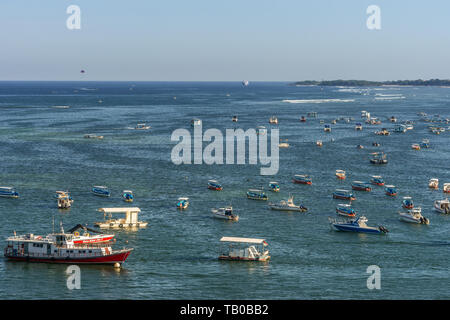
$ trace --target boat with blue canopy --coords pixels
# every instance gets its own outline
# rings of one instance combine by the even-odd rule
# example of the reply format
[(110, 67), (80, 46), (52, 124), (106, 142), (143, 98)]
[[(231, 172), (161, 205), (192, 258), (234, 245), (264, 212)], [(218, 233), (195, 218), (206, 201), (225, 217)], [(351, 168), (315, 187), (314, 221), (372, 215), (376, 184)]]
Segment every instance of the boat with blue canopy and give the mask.
[(370, 192), (371, 190), (371, 189), (370, 185), (365, 182), (357, 181), (353, 181), (351, 186), (353, 190), (362, 191)]
[(299, 184), (303, 184), (310, 185), (312, 184), (312, 179), (307, 175), (297, 175), (299, 174), (295, 175), (293, 179), (293, 183)]
[(274, 192), (279, 192), (280, 190), (280, 188), (278, 182), (269, 182), (269, 189)]
[(180, 197), (179, 199), (178, 197), (177, 208), (180, 209), (186, 209), (189, 205), (189, 198), (185, 197)]
[(382, 177), (377, 175), (378, 176), (371, 176), (370, 183), (371, 181), (371, 184), (380, 186), (384, 186), (385, 184), (385, 182), (383, 178)]
[(383, 152), (376, 152), (369, 154), (371, 155), (370, 159), (370, 163), (375, 164), (387, 164), (387, 155)]
[(356, 212), (353, 208), (352, 209), (350, 204), (338, 204), (338, 206), (336, 208), (336, 213), (339, 215), (347, 217), (354, 217), (356, 216)]
[(408, 196), (409, 197), (403, 197), (402, 203), (402, 207), (406, 209), (410, 209), (414, 208), (414, 204), (412, 198)]
[(133, 192), (130, 190), (124, 190), (122, 196), (125, 202), (133, 202), (134, 198)]
[(212, 190), (219, 191), (223, 190), (223, 188), (221, 184), (216, 180), (209, 180), (208, 183), (208, 189)]
[(247, 197), (248, 199), (257, 200), (268, 200), (268, 197), (262, 189), (249, 189), (247, 192)]
[(340, 189), (338, 189), (333, 192), (333, 198), (336, 199), (348, 200), (352, 201), (357, 199), (356, 198), (352, 192), (348, 190)]
[(395, 186), (393, 185), (386, 185), (385, 188), (385, 194), (389, 196), (396, 196), (397, 194), (397, 190)]

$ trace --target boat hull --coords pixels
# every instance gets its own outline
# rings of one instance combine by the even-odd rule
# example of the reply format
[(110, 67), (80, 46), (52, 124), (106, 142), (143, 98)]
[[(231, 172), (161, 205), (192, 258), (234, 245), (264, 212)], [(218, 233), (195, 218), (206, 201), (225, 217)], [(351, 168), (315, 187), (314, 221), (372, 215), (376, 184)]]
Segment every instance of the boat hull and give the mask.
[(332, 224), (333, 228), (338, 231), (350, 232), (361, 233), (377, 234), (381, 234), (382, 233), (379, 229), (373, 228), (363, 228), (351, 226), (342, 225)]
[(348, 200), (353, 201), (357, 199), (355, 197), (345, 196), (344, 196), (333, 194), (333, 198), (335, 199)]
[(232, 261), (249, 261), (262, 262), (270, 260), (270, 256), (261, 257), (255, 258), (237, 257), (223, 256), (219, 256), (219, 260)]

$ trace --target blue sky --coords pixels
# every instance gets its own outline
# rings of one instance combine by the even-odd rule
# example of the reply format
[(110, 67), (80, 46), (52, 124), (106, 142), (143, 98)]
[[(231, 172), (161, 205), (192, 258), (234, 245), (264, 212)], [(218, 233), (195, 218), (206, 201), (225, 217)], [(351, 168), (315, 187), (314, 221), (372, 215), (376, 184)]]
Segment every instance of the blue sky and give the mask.
[[(40, 1), (18, 0), (0, 0), (0, 80), (71, 80), (198, 81), (290, 81), (312, 79), (361, 79), (376, 80), (450, 78), (450, 1), (362, 0), (333, 1), (269, 0), (135, 0), (131, 1), (103, 0), (50, 0)], [(373, 3), (381, 8), (381, 30), (368, 30), (366, 8)], [(74, 4), (81, 8), (81, 30), (66, 29), (67, 7)], [(86, 74), (80, 74), (80, 69), (86, 69)]]

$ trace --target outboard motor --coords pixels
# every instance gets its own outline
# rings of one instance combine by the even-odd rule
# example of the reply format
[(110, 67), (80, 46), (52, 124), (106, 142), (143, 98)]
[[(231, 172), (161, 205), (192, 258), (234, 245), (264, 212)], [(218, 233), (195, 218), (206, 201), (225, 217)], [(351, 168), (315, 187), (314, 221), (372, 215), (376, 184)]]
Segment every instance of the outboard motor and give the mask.
[(379, 226), (379, 230), (384, 233), (388, 233), (390, 231), (386, 230), (388, 229), (382, 226)]

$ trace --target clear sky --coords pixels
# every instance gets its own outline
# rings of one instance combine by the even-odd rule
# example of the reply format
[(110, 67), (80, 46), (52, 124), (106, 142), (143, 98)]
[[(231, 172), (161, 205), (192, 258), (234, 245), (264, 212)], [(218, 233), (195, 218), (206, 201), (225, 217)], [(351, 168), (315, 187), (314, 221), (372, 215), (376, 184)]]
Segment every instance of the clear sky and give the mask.
[[(0, 0), (0, 80), (48, 80), (221, 81), (277, 81), (351, 79), (377, 80), (450, 78), (450, 1), (362, 0), (189, 0), (44, 0), (40, 1), (18, 0)], [(70, 30), (66, 27), (67, 7), (73, 4), (81, 8), (81, 30)], [(373, 4), (381, 8), (381, 30), (368, 30), (366, 8)], [(87, 70), (85, 74), (80, 74), (81, 69)]]

